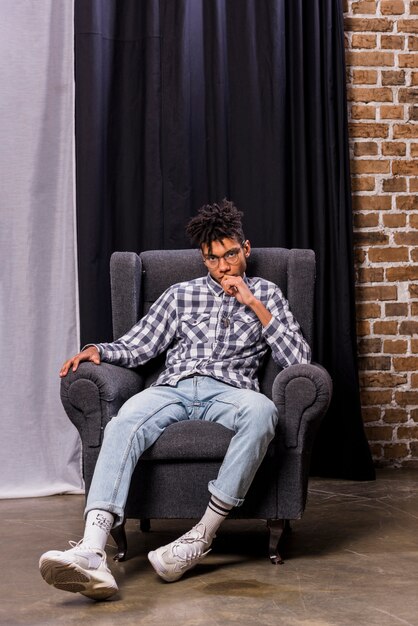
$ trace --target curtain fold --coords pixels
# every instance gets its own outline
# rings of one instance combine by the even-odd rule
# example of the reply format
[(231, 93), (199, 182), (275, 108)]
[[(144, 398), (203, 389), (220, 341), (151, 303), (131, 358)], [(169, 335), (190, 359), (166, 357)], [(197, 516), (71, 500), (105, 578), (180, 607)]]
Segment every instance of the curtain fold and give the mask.
[(317, 268), (315, 357), (331, 372), (335, 387), (334, 401), (319, 435), (313, 461), (314, 473), (352, 478), (374, 478), (374, 470), (362, 423), (357, 376), (351, 228), (350, 183), (348, 165), (342, 8), (339, 0), (145, 0), (139, 4), (133, 0), (118, 4), (116, 0), (76, 0), (76, 101), (77, 199), (82, 343), (111, 339), (108, 261), (113, 250), (189, 247), (183, 231), (186, 222), (201, 204), (229, 197), (245, 212), (245, 231), (254, 246), (310, 247), (317, 253)]
[(2, 350), (2, 375), (0, 379), (2, 443), (0, 450), (0, 498), (28, 497), (67, 492), (80, 492), (82, 488), (79, 438), (75, 429), (69, 422), (60, 402), (58, 372), (64, 360), (77, 349), (79, 341), (75, 225), (74, 180), (74, 103), (73, 2), (65, 0), (42, 0), (38, 3), (19, 0), (3, 0), (1, 7), (0, 34), (0, 80), (2, 87), (0, 114), (2, 149), (0, 157), (2, 177), (0, 245), (1, 266), (0, 291), (0, 343)]

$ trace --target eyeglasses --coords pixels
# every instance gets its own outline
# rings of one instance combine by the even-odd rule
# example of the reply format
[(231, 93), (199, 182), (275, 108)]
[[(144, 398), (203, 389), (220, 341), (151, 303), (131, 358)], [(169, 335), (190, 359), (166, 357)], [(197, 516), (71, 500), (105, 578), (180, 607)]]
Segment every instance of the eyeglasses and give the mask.
[(219, 264), (220, 260), (222, 259), (230, 265), (236, 265), (239, 261), (239, 255), (242, 248), (233, 248), (225, 253), (225, 254), (219, 257), (214, 255), (203, 255), (204, 260), (207, 266), (212, 269), (216, 268)]

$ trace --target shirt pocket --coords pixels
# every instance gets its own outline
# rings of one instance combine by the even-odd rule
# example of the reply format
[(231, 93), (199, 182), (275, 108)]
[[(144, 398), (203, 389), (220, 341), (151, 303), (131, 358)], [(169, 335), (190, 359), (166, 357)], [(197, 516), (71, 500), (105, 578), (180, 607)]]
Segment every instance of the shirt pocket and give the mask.
[(232, 332), (234, 340), (239, 346), (245, 346), (250, 348), (253, 345), (259, 342), (261, 338), (261, 333), (262, 327), (261, 323), (256, 315), (244, 312), (237, 312), (231, 319)]
[(182, 339), (194, 343), (206, 343), (209, 341), (210, 321), (210, 316), (207, 314), (184, 314), (180, 320), (179, 334)]

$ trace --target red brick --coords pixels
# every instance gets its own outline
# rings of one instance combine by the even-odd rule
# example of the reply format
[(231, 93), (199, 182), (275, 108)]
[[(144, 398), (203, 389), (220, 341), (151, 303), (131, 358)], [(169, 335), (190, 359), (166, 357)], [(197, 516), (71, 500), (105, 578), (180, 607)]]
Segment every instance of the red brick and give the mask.
[[(406, 161), (398, 160), (394, 160), (392, 163), (392, 172), (395, 176), (399, 174), (402, 175), (411, 176), (418, 175), (418, 159), (416, 160), (404, 160)], [(417, 128), (418, 131), (418, 125)]]
[(367, 437), (373, 441), (392, 441), (392, 428), (388, 426), (381, 426), (377, 425), (375, 426), (365, 425), (365, 430)]
[(391, 88), (387, 87), (349, 87), (347, 90), (347, 100), (349, 101), (369, 103), (372, 102), (393, 102), (393, 93)]
[(383, 421), (387, 423), (399, 423), (408, 421), (408, 414), (405, 409), (395, 408), (386, 408), (383, 413)]
[(394, 367), (395, 371), (416, 371), (418, 368), (418, 357), (394, 357), (393, 362)]
[[(359, 286), (356, 290), (357, 295), (357, 299), (365, 301), (372, 301), (379, 300), (377, 301), (397, 300), (397, 286), (378, 286)], [(369, 258), (370, 256), (371, 248), (369, 251)]]
[[(398, 20), (397, 23), (397, 31), (400, 32), (414, 33), (418, 33), (418, 20), (414, 19), (405, 19), (403, 20)], [(365, 29), (360, 29), (363, 30), (367, 30)]]
[(408, 49), (411, 50), (418, 51), (418, 36), (410, 35), (408, 37)]
[(399, 331), (401, 335), (418, 335), (418, 321), (405, 321), (401, 322)]
[(403, 439), (409, 440), (407, 441), (413, 440), (417, 440), (418, 438), (418, 426), (412, 427), (404, 426), (397, 428), (397, 438), (401, 440)]
[(414, 229), (418, 229), (418, 214), (411, 214), (409, 220), (409, 226)]
[(380, 7), (382, 15), (402, 15), (405, 11), (405, 6), (403, 0), (381, 0)]
[[(382, 18), (382, 19), (354, 18), (352, 17), (347, 17), (345, 20), (345, 30), (349, 32), (366, 32), (370, 31), (383, 32), (391, 32), (393, 29), (393, 22), (390, 20)], [(410, 25), (406, 25), (410, 30), (406, 32), (415, 32), (412, 30), (412, 25), (408, 24)]]
[(413, 284), (409, 285), (409, 291), (411, 298), (418, 298), (418, 284)]
[(354, 210), (390, 210), (392, 207), (392, 197), (390, 196), (361, 195), (355, 195), (352, 199), (352, 205)]
[(364, 302), (356, 304), (356, 312), (358, 320), (365, 319), (369, 319), (380, 318), (381, 311), (380, 310), (380, 305), (375, 303), (367, 303)]
[[(408, 281), (414, 280), (418, 280), (418, 267), (408, 266), (410, 267), (395, 267), (390, 268), (386, 269), (386, 277), (389, 282)], [(418, 327), (418, 321), (417, 323), (417, 329)]]
[[(397, 177), (393, 177), (389, 179), (384, 179), (383, 182), (382, 188), (384, 192), (402, 192), (406, 191), (406, 187), (407, 187), (405, 178)], [(382, 148), (385, 149), (385, 143)], [(390, 146), (390, 144), (386, 144), (386, 146)], [(400, 144), (395, 144), (398, 145)]]
[(418, 54), (412, 53), (408, 53), (410, 54), (399, 54), (398, 61), (399, 67), (402, 68), (402, 67), (409, 68), (417, 68), (418, 66)]
[(408, 315), (408, 303), (404, 302), (398, 302), (394, 303), (385, 303), (385, 312), (387, 317), (404, 317)]
[(368, 321), (362, 320), (361, 321), (357, 321), (356, 330), (357, 328), (357, 336), (359, 337), (366, 336), (370, 334), (370, 324)]
[(374, 33), (373, 35), (369, 34), (353, 34), (352, 39), (352, 43), (351, 41), (352, 48), (359, 49), (359, 48), (364, 49), (371, 49), (376, 48), (376, 41), (377, 37)]
[(388, 71), (382, 71), (382, 85), (401, 85), (405, 84), (405, 70), (390, 70)]
[(375, 247), (377, 248), (370, 248), (368, 252), (369, 260), (375, 263), (404, 262), (403, 261), (407, 262), (409, 259), (408, 247), (387, 247), (381, 248)]
[(378, 226), (379, 221), (379, 217), (378, 213), (354, 213), (353, 218), (353, 223), (355, 228), (367, 228), (374, 227)]
[(416, 407), (418, 404), (418, 391), (395, 391), (395, 399), (396, 403), (400, 406), (409, 406)]
[(414, 195), (412, 196), (398, 196), (396, 199), (396, 206), (398, 210), (418, 210), (418, 197)]
[(380, 353), (382, 348), (382, 340), (379, 338), (372, 338), (368, 337), (366, 338), (360, 338), (358, 342), (358, 349), (360, 354), (369, 354)]
[[(381, 35), (381, 45), (382, 49), (392, 49), (403, 50), (405, 46), (405, 36), (401, 35), (396, 36), (394, 35)], [(396, 84), (403, 84), (401, 83), (393, 83)], [(385, 83), (382, 81), (384, 85)]]
[[(390, 160), (378, 160), (380, 159), (373, 160), (359, 159), (351, 162), (351, 172), (354, 173), (359, 174), (363, 173), (367, 174), (374, 173), (390, 173)], [(408, 162), (403, 161), (399, 163), (404, 164)], [(417, 166), (418, 166), (418, 161), (416, 162)], [(398, 163), (398, 161), (394, 162)]]
[[(418, 211), (418, 196), (398, 196), (396, 199), (396, 208), (402, 211)], [(412, 243), (416, 243), (414, 236)]]
[(398, 103), (404, 103), (409, 104), (418, 103), (418, 89), (415, 87), (400, 87), (398, 91)]
[(380, 407), (372, 406), (370, 407), (362, 407), (362, 416), (363, 420), (365, 423), (370, 422), (375, 422), (380, 420), (381, 411)]
[(418, 156), (418, 143), (411, 143), (410, 146), (410, 156), (413, 158), (417, 158)]
[(350, 111), (352, 119), (376, 119), (376, 106), (357, 105), (353, 105)]
[(373, 141), (368, 141), (364, 142), (354, 142), (354, 156), (360, 156), (371, 155), (373, 156), (378, 154), (378, 146), (377, 142)]
[(386, 354), (404, 354), (408, 347), (408, 342), (405, 340), (395, 340), (385, 339), (383, 346), (383, 352)]
[(358, 248), (354, 248), (354, 258), (356, 265), (360, 265), (365, 262), (366, 258), (366, 251)]
[(361, 0), (352, 3), (352, 10), (353, 14), (376, 14), (376, 1), (370, 0)]
[(384, 391), (382, 390), (377, 391), (373, 390), (362, 390), (361, 395), (361, 403), (367, 406), (386, 404), (390, 404), (392, 399), (392, 392), (389, 390)]
[(406, 444), (397, 443), (395, 444), (388, 444), (383, 447), (383, 452), (385, 459), (392, 462), (404, 457), (408, 455), (408, 448)]
[(365, 268), (359, 268), (357, 273), (358, 277), (358, 282), (360, 283), (379, 282), (383, 282), (384, 278), (384, 271), (382, 267), (367, 267)]
[(356, 122), (349, 124), (349, 134), (351, 138), (387, 138), (389, 133), (389, 129), (388, 124), (371, 123), (363, 123)]
[(374, 373), (366, 373), (361, 373), (361, 381), (362, 387), (369, 388), (381, 388), (385, 389), (398, 387), (407, 383), (407, 375), (405, 374), (398, 375), (390, 373), (382, 373), (378, 372)]
[(360, 232), (356, 232), (354, 235), (354, 241), (355, 245), (366, 245), (381, 244), (388, 243), (389, 237), (385, 234), (381, 232), (373, 231), (364, 231)]
[(418, 339), (412, 339), (411, 342), (411, 352), (415, 354), (416, 353), (418, 353)]
[(389, 371), (391, 368), (391, 358), (387, 356), (362, 356), (358, 358), (359, 370), (364, 371)]
[(418, 178), (409, 178), (409, 191), (412, 192), (418, 192)]
[(404, 119), (404, 107), (401, 105), (391, 106), (385, 105), (380, 107), (380, 119)]
[[(376, 70), (356, 69), (352, 69), (352, 79), (354, 84), (368, 84), (375, 85), (377, 82), (378, 74)], [(389, 83), (392, 84), (394, 83)]]
[(418, 0), (410, 0), (410, 14), (418, 14)]
[(370, 67), (380, 67), (385, 66), (389, 67), (394, 66), (394, 52), (368, 51), (350, 51), (346, 53), (346, 59), (347, 65), (359, 67), (359, 66)]
[(373, 324), (373, 332), (376, 334), (389, 335), (393, 335), (397, 334), (398, 329), (398, 325), (396, 321), (378, 321)]
[(406, 226), (406, 214), (400, 213), (396, 214), (387, 214), (382, 216), (383, 222), (383, 226), (391, 228), (401, 228)]
[(373, 191), (375, 188), (375, 178), (366, 176), (351, 176), (351, 188), (353, 192), (362, 191)]
[(382, 154), (385, 156), (406, 156), (406, 144), (402, 142), (382, 142)]
[(418, 232), (398, 232), (400, 233), (395, 233), (394, 238), (396, 244), (401, 245), (418, 245)]

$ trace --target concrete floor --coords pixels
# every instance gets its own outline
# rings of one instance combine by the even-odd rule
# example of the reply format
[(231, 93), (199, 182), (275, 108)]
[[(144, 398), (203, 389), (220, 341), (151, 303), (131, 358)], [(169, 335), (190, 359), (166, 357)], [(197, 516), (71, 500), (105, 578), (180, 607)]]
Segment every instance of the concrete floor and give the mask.
[[(222, 527), (211, 553), (201, 564), (176, 583), (166, 584), (158, 578), (146, 559), (147, 551), (169, 541), (189, 528), (190, 522), (153, 521), (150, 534), (138, 533), (136, 521), (128, 521), (130, 559), (123, 563), (112, 563), (111, 567), (120, 587), (120, 593), (108, 602), (96, 603), (82, 596), (56, 590), (45, 583), (38, 572), (38, 560), (41, 553), (49, 549), (66, 549), (68, 539), (78, 540), (82, 534), (83, 496), (57, 496), (45, 498), (0, 501), (0, 517), (3, 530), (0, 576), (0, 624), (7, 626), (22, 624), (33, 626), (62, 625), (116, 625), (223, 626), (227, 625), (316, 626), (377, 626), (418, 625), (418, 470), (380, 470), (376, 482), (361, 483), (318, 479), (311, 480), (309, 502), (303, 519), (293, 523), (293, 532), (288, 542), (285, 565), (272, 566), (266, 556), (267, 536), (263, 521), (226, 521)], [(111, 557), (115, 552), (113, 545), (107, 551)]]

